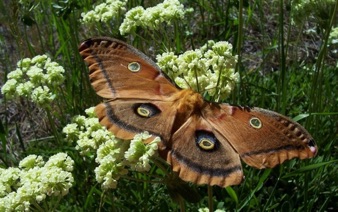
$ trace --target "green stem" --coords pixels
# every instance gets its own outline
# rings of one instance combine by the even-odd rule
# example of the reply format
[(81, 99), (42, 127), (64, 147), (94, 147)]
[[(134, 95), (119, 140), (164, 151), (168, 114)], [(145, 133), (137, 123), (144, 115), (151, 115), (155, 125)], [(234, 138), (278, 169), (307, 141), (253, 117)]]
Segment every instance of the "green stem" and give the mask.
[(236, 72), (240, 73), (239, 74), (239, 82), (240, 88), (243, 87), (243, 82), (241, 70), (241, 62), (242, 58), (241, 51), (243, 39), (243, 0), (240, 0), (239, 3), (239, 7), (238, 22), (239, 20), (238, 29), (238, 34), (236, 44), (236, 53), (238, 56), (238, 60), (236, 66)]
[(208, 207), (210, 212), (214, 211), (213, 206), (213, 190), (212, 186), (208, 185), (207, 187), (208, 191)]
[(47, 114), (48, 120), (54, 136), (55, 136), (55, 139), (58, 144), (60, 141), (59, 135), (57, 130), (55, 126), (55, 121), (54, 123), (53, 118), (51, 114), (50, 109), (51, 108), (47, 107), (45, 109)]
[(280, 71), (281, 71), (277, 87), (277, 110), (283, 114), (285, 114), (286, 104), (286, 65), (286, 57), (285, 53), (284, 36), (284, 2), (285, 1), (281, 0), (279, 2), (279, 40), (278, 44), (279, 44), (280, 65)]
[(183, 212), (185, 212), (185, 202), (183, 198), (179, 198), (180, 211)]

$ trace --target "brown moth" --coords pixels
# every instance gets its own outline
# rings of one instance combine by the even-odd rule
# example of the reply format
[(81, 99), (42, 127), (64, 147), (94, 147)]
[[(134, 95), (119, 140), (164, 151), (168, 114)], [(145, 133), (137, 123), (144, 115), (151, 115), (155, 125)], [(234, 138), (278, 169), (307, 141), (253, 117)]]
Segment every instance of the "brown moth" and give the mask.
[(88, 39), (79, 46), (79, 52), (88, 66), (91, 84), (99, 96), (103, 97), (106, 101), (96, 106), (95, 111), (101, 124), (105, 126), (119, 138), (124, 139), (132, 139), (136, 134), (147, 131), (154, 137), (158, 136), (162, 139), (159, 148), (160, 155), (172, 166), (173, 171), (178, 172), (180, 179), (198, 184), (217, 185), (223, 187), (239, 184), (243, 178), (243, 173), (240, 158), (247, 164), (258, 169), (273, 167), (293, 158), (305, 159), (315, 156), (317, 152), (317, 147), (312, 137), (301, 125), (278, 113), (259, 108), (249, 108), (209, 102), (205, 101), (200, 94), (188, 89), (179, 89), (162, 73), (160, 69), (152, 60), (135, 48), (119, 40), (104, 37)]

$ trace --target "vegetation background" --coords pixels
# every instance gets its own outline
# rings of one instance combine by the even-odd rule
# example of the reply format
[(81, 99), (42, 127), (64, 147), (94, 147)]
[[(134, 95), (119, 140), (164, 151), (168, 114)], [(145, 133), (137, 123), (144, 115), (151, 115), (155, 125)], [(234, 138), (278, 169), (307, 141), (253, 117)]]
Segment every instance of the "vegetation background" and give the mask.
[[(75, 184), (57, 205), (55, 211), (174, 211), (179, 210), (196, 211), (201, 208), (220, 209), (227, 211), (333, 211), (338, 209), (337, 143), (338, 137), (338, 44), (330, 40), (330, 32), (337, 24), (337, 1), (288, 1), (278, 0), (268, 1), (256, 0), (250, 1), (236, 0), (222, 1), (186, 0), (181, 2), (187, 8), (194, 8), (191, 12), (186, 14), (184, 20), (178, 20), (163, 24), (161, 28), (154, 30), (139, 27), (132, 33), (121, 37), (118, 29), (124, 18), (123, 14), (107, 22), (99, 22), (92, 24), (80, 22), (81, 13), (89, 11), (100, 2), (89, 0), (42, 0), (30, 1), (2, 0), (0, 6), (0, 86), (6, 82), (6, 75), (15, 68), (18, 60), (40, 54), (47, 54), (65, 68), (66, 81), (58, 90), (58, 96), (51, 106), (50, 113), (25, 99), (10, 101), (1, 96), (0, 115), (1, 119), (0, 132), (0, 168), (16, 167), (20, 160), (31, 153), (47, 157), (59, 152), (67, 152), (75, 162), (74, 176)], [(65, 141), (62, 128), (70, 122), (73, 116), (84, 113), (85, 109), (97, 104), (100, 100), (93, 91), (89, 83), (85, 65), (79, 55), (78, 48), (80, 41), (94, 36), (108, 36), (124, 40), (152, 57), (169, 49), (179, 53), (202, 46), (209, 40), (219, 41), (224, 40), (233, 43), (233, 53), (239, 56), (237, 70), (240, 74), (240, 81), (226, 102), (265, 108), (296, 118), (314, 137), (320, 150), (314, 159), (301, 161), (297, 160), (289, 161), (271, 170), (256, 170), (244, 165), (245, 179), (241, 185), (224, 188), (191, 185), (182, 187), (185, 191), (176, 188), (167, 182), (153, 183), (147, 174), (132, 172), (127, 175), (145, 182), (123, 178), (119, 182), (116, 190), (103, 191), (94, 176), (95, 161), (84, 161), (74, 147)], [(153, 0), (128, 0), (127, 10), (140, 5), (146, 8), (161, 2)], [(200, 196), (201, 200), (195, 203), (181, 201), (185, 194)], [(52, 197), (46, 199), (42, 206), (46, 210), (53, 201)], [(150, 172), (156, 172), (155, 166)]]

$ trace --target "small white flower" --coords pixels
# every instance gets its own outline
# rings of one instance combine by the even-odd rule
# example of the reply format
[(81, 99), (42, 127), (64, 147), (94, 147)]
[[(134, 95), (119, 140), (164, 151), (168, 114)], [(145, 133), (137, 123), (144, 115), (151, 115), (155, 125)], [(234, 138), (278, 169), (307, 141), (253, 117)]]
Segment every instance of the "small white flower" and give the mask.
[(16, 93), (16, 88), (18, 83), (16, 79), (10, 79), (2, 86), (1, 90), (2, 94), (6, 95), (8, 97), (14, 97)]
[(73, 171), (73, 169), (74, 161), (65, 153), (61, 153), (63, 152), (59, 153), (50, 157), (48, 161), (46, 162), (45, 167), (56, 167), (61, 168), (61, 169), (69, 172)]
[(146, 140), (151, 137), (148, 132), (144, 132), (144, 133), (137, 134), (131, 141), (129, 149), (125, 152), (124, 156), (129, 163), (129, 166), (133, 169), (137, 171), (148, 171), (150, 168), (150, 157), (152, 157), (157, 151), (158, 146), (158, 142), (160, 142), (160, 140), (158, 137), (148, 144), (144, 144)]
[(17, 84), (16, 91), (16, 95), (18, 96), (27, 97), (31, 96), (32, 92), (33, 88), (34, 90), (34, 84), (30, 82), (32, 81), (28, 81), (26, 82)]
[(45, 81), (46, 82), (50, 85), (56, 86), (62, 84), (64, 80), (64, 76), (63, 75), (65, 71), (64, 68), (57, 63), (55, 62), (45, 63), (46, 74), (43, 76)]
[(96, 117), (95, 111), (95, 107), (91, 107), (87, 109), (86, 108), (85, 113), (90, 117)]
[(93, 131), (97, 130), (102, 128), (103, 127), (99, 124), (98, 119), (97, 117), (92, 117), (94, 118), (86, 118), (84, 122), (84, 126), (87, 128), (92, 130)]
[(80, 126), (84, 126), (85, 124), (86, 117), (81, 115), (77, 115), (79, 116), (74, 117), (74, 122), (78, 124)]
[(77, 136), (78, 134), (78, 125), (76, 123), (72, 123), (67, 125), (63, 128), (62, 132), (66, 134), (67, 137), (73, 136)]
[(40, 156), (35, 155), (33, 154), (34, 155), (30, 155), (26, 157), (20, 161), (19, 166), (22, 170), (23, 169), (27, 170), (37, 166), (37, 167), (41, 167), (46, 163), (42, 160), (44, 159)]
[(27, 72), (28, 73), (26, 73), (32, 83), (33, 82), (35, 84), (39, 84), (44, 83), (44, 76), (43, 69), (40, 68), (36, 66), (32, 66)]
[(98, 5), (94, 8), (94, 10), (89, 11), (86, 13), (81, 13), (82, 21), (83, 23), (104, 22), (108, 22), (116, 18), (123, 12), (126, 10), (126, 6), (127, 0), (117, 0), (111, 1), (113, 0), (108, 0), (104, 3), (102, 3)]
[(16, 69), (15, 70), (10, 72), (9, 74), (8, 72), (7, 78), (10, 79), (14, 79), (18, 81), (21, 81), (22, 77), (23, 79), (24, 74), (22, 70), (18, 68)]
[(17, 62), (17, 67), (23, 71), (27, 70), (31, 65), (31, 61), (33, 61), (29, 58), (25, 58)]
[(123, 22), (120, 26), (119, 30), (122, 36), (123, 35), (124, 35), (133, 31), (137, 28), (135, 27), (142, 25), (141, 20), (145, 11), (143, 7), (142, 6), (138, 6), (133, 8), (126, 13), (125, 18)]
[(33, 89), (31, 96), (32, 101), (40, 105), (46, 105), (53, 101), (56, 96), (55, 94), (51, 93), (49, 88), (46, 86), (40, 86)]
[[(46, 196), (45, 194), (39, 194), (41, 195), (36, 195), (36, 198), (35, 198), (37, 202), (41, 202), (41, 201), (45, 200)], [(24, 204), (28, 204), (27, 203), (29, 204), (29, 202), (24, 202)]]
[[(109, 173), (103, 178), (105, 179), (101, 180), (102, 184), (102, 188), (106, 190), (109, 189), (115, 189), (117, 186), (118, 179), (115, 179), (110, 176)], [(98, 182), (100, 181), (98, 180), (97, 180)]]
[(1, 188), (0, 193), (0, 197), (2, 197), (9, 194), (11, 191), (17, 187), (17, 182), (20, 177), (21, 172), (20, 169), (11, 167), (7, 169), (0, 169), (0, 182)]
[(209, 209), (205, 207), (206, 208), (200, 208), (199, 207), (198, 212), (209, 212)]
[(47, 55), (38, 55), (34, 57), (33, 57), (30, 62), (34, 64), (44, 64), (46, 61), (47, 60), (49, 59)]

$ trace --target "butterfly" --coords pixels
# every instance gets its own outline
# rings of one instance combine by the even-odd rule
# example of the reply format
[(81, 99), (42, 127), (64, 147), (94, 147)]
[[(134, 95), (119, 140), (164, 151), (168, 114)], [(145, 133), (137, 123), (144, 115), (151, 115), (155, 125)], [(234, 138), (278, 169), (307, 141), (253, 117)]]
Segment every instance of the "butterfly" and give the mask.
[(265, 109), (234, 106), (223, 103), (216, 103), (205, 101), (200, 94), (189, 89), (180, 89), (171, 81), (149, 57), (133, 47), (119, 40), (105, 37), (86, 39), (79, 47), (80, 54), (88, 66), (90, 82), (97, 94), (106, 100), (96, 106), (95, 110), (100, 122), (104, 126), (117, 137), (123, 139), (132, 139), (136, 134), (147, 131), (152, 135), (152, 139), (158, 136), (161, 140), (158, 150), (160, 154), (171, 166), (173, 171), (178, 173), (179, 177), (185, 181), (201, 184), (215, 185), (223, 187), (240, 184), (243, 179), (243, 171), (241, 163), (241, 159), (250, 166), (260, 169), (273, 167), (289, 159), (296, 158), (304, 159), (314, 157), (317, 152), (317, 147), (313, 138), (301, 125), (282, 115)]

